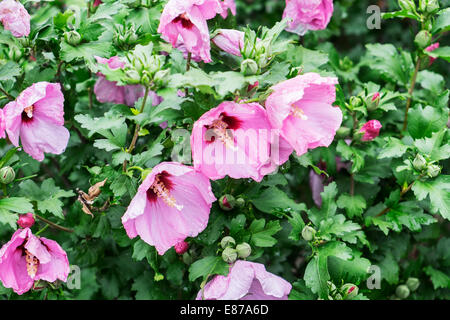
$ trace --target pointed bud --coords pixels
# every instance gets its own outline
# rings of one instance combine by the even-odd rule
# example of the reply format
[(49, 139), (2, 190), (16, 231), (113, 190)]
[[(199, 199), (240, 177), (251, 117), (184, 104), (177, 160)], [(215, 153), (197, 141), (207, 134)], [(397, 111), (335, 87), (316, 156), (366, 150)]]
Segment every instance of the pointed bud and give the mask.
[(226, 194), (219, 199), (219, 205), (223, 211), (230, 211), (235, 207), (236, 203), (235, 199), (232, 195)]
[(77, 31), (73, 30), (72, 31), (66, 32), (64, 33), (64, 37), (67, 43), (73, 46), (77, 46), (81, 41), (81, 36)]
[(416, 170), (420, 171), (424, 170), (427, 166), (427, 162), (425, 158), (421, 155), (419, 154), (418, 153), (413, 161), (413, 166)]
[(189, 244), (186, 242), (185, 241), (181, 241), (181, 242), (176, 243), (174, 247), (177, 254), (184, 254), (189, 248)]
[(341, 288), (342, 293), (343, 292), (345, 300), (346, 299), (351, 299), (358, 295), (359, 289), (356, 285), (349, 283), (348, 284), (344, 284)]
[(362, 101), (361, 98), (356, 96), (352, 96), (349, 101), (352, 107), (355, 108), (356, 108), (362, 105)]
[(381, 97), (379, 92), (375, 92), (371, 97), (370, 95), (366, 101), (367, 108), (369, 111), (373, 111), (377, 109), (380, 103), (380, 99)]
[(254, 75), (258, 73), (259, 69), (257, 62), (251, 59), (245, 59), (241, 64), (241, 72), (245, 75)]
[(245, 205), (245, 200), (243, 198), (240, 198), (236, 199), (236, 206), (239, 208), (243, 208)]
[(440, 6), (438, 0), (421, 0), (421, 9), (423, 12), (430, 13), (430, 14), (433, 13), (437, 12), (440, 8)]
[(251, 247), (248, 243), (244, 242), (244, 243), (237, 245), (236, 250), (239, 257), (240, 258), (244, 259), (250, 256), (252, 249), (251, 251)]
[(235, 242), (234, 238), (230, 237), (231, 236), (227, 236), (222, 239), (220, 244), (223, 249), (224, 249), (228, 247), (234, 247), (236, 243)]
[(20, 227), (25, 228), (30, 228), (34, 225), (35, 221), (35, 220), (32, 213), (28, 213), (26, 214), (20, 215), (18, 221), (17, 219), (17, 223)]
[(230, 263), (232, 263), (236, 261), (237, 257), (237, 253), (235, 249), (228, 247), (222, 252), (222, 258), (225, 262)]
[(414, 41), (418, 48), (423, 49), (424, 49), (430, 45), (432, 40), (432, 36), (431, 33), (425, 30), (421, 30), (416, 36)]
[(396, 288), (396, 293), (397, 297), (402, 298), (400, 299), (405, 299), (409, 297), (410, 293), (410, 289), (405, 285), (401, 285)]
[(315, 236), (316, 232), (316, 230), (310, 226), (305, 226), (302, 231), (302, 236), (304, 240), (309, 241), (313, 240)]
[(412, 292), (416, 291), (420, 285), (420, 282), (418, 278), (411, 277), (407, 280), (406, 284), (407, 286), (410, 290)]
[(15, 177), (15, 172), (13, 168), (9, 166), (7, 166), (0, 169), (0, 182), (4, 184), (8, 184), (14, 181)]
[(437, 165), (429, 165), (427, 169), (427, 175), (431, 178), (437, 177), (441, 172), (441, 167)]
[(364, 141), (370, 141), (374, 139), (379, 136), (380, 130), (382, 127), (381, 123), (377, 120), (371, 120), (364, 124), (360, 130), (361, 131), (359, 132), (364, 134), (361, 140)]

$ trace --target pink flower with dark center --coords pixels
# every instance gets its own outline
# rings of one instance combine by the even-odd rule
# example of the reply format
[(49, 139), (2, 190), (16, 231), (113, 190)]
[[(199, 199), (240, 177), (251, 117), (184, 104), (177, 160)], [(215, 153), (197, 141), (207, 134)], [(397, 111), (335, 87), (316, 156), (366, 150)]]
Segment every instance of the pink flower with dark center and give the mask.
[(32, 213), (25, 213), (27, 214), (20, 215), (18, 220), (17, 223), (21, 228), (30, 228), (34, 225), (35, 221), (35, 220)]
[(64, 97), (59, 83), (38, 82), (25, 90), (18, 96), (16, 100), (9, 103), (3, 108), (7, 133), (12, 144), (18, 147), (20, 138), (24, 151), (38, 161), (44, 160), (44, 152), (56, 154), (60, 154), (64, 152), (68, 142), (70, 135), (69, 131), (64, 127)]
[(228, 53), (236, 56), (241, 57), (241, 51), (244, 47), (244, 43), (245, 33), (241, 31), (230, 29), (219, 29), (217, 35), (211, 40), (215, 45), (222, 50)]
[(53, 283), (58, 279), (65, 282), (70, 270), (66, 252), (61, 248), (57, 242), (41, 237), (34, 236), (29, 228), (17, 230), (13, 235), (10, 241), (3, 246), (0, 250), (0, 279), (4, 287), (13, 289), (16, 293), (20, 295), (28, 291), (32, 288), (35, 281), (42, 280)]
[(277, 167), (287, 161), (293, 150), (288, 143), (273, 130), (268, 119), (265, 109), (256, 103), (247, 103), (223, 102), (217, 107), (212, 109), (201, 116), (199, 120), (194, 123), (191, 139), (191, 145), (193, 157), (194, 167), (213, 180), (222, 179), (227, 175), (234, 179), (251, 178), (260, 182), (264, 176), (275, 171)]
[(228, 9), (230, 9), (231, 13), (234, 15), (236, 15), (236, 7), (235, 0), (219, 0), (221, 1), (223, 12), (222, 10), (221, 16), (225, 19), (227, 18), (228, 14)]
[(364, 124), (360, 130), (361, 133), (365, 133), (364, 134), (362, 138), (362, 141), (370, 141), (374, 139), (379, 136), (380, 130), (382, 127), (381, 123), (377, 120), (371, 120)]
[(206, 63), (211, 62), (210, 51), (210, 39), (208, 26), (206, 21), (215, 17), (217, 13), (222, 13), (222, 3), (217, 0), (170, 0), (166, 5), (161, 16), (158, 31), (166, 41), (170, 42), (174, 48), (180, 42), (185, 46), (186, 50), (194, 56), (200, 57)]
[(308, 30), (321, 30), (326, 28), (331, 19), (333, 12), (333, 0), (286, 0), (286, 7), (283, 14), (283, 19), (288, 17), (289, 21), (286, 30), (303, 36)]
[(211, 189), (210, 181), (202, 174), (191, 168), (178, 163), (164, 162), (155, 166), (140, 186), (137, 193), (131, 202), (122, 218), (122, 222), (129, 237), (133, 238), (139, 235), (143, 241), (156, 247), (159, 254), (163, 255), (167, 250), (183, 241), (188, 237), (194, 237), (204, 230), (208, 222), (212, 204), (216, 199)]
[[(426, 48), (425, 47), (425, 51), (430, 52), (434, 51), (435, 50), (440, 47), (440, 43), (439, 42), (435, 42), (437, 43), (432, 44)], [(430, 55), (429, 60), (429, 65), (430, 65), (438, 58), (431, 57)]]
[[(99, 73), (98, 75), (98, 79), (94, 87), (94, 92), (98, 101), (104, 103), (124, 104), (133, 107), (137, 101), (145, 95), (145, 88), (141, 85), (133, 85), (119, 86), (116, 82), (107, 80), (103, 74)], [(125, 67), (125, 64), (119, 57), (115, 56), (108, 59), (96, 56), (95, 57), (98, 63), (107, 64), (109, 68), (113, 70), (117, 69), (121, 69)], [(150, 90), (149, 95), (152, 100), (152, 105), (155, 106), (161, 103), (162, 99), (154, 92)]]
[(30, 16), (27, 11), (21, 3), (14, 0), (4, 0), (0, 2), (0, 19), (5, 29), (10, 31), (14, 37), (19, 37), (28, 36), (30, 32)]
[(176, 253), (181, 255), (188, 251), (189, 247), (189, 244), (187, 242), (183, 241), (179, 242), (174, 246)]
[(336, 93), (335, 85), (339, 82), (336, 78), (328, 77), (322, 77), (316, 73), (309, 73), (284, 81), (272, 87), (273, 93), (267, 98), (266, 105), (267, 112), (270, 122), (275, 129), (279, 130), (281, 135), (295, 150), (298, 156), (305, 154), (309, 149), (313, 149), (319, 147), (328, 147), (332, 142), (337, 131), (341, 126), (343, 114), (339, 108), (331, 105), (335, 101)]
[(290, 292), (292, 288), (291, 284), (282, 278), (266, 271), (264, 265), (257, 263), (240, 260), (238, 260), (230, 268), (228, 276), (217, 275), (205, 285), (204, 289), (200, 290), (197, 296), (196, 300), (287, 300)]

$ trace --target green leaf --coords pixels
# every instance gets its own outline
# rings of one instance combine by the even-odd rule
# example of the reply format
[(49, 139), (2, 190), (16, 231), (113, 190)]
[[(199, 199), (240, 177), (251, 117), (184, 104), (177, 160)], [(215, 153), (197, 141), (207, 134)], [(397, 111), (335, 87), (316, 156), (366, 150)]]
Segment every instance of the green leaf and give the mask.
[(394, 285), (392, 284), (397, 284), (399, 279), (399, 266), (392, 253), (388, 252), (384, 258), (384, 259), (379, 262), (378, 265), (380, 267), (381, 271), (381, 275), (382, 279), (385, 279), (389, 284)]
[(403, 155), (410, 147), (406, 145), (399, 139), (392, 137), (386, 137), (385, 140), (386, 144), (384, 145), (379, 153), (377, 158), (379, 159), (388, 158), (395, 158), (403, 156)]
[(449, 289), (450, 289), (450, 277), (446, 274), (441, 271), (437, 270), (430, 266), (428, 266), (424, 268), (424, 272), (429, 276), (432, 282), (434, 289), (437, 290), (438, 288)]
[(137, 189), (136, 186), (135, 181), (132, 179), (127, 175), (123, 174), (119, 176), (111, 183), (110, 187), (113, 192), (115, 196), (119, 197), (122, 196), (128, 192), (128, 193), (132, 198), (135, 194)]
[(339, 198), (337, 202), (337, 206), (342, 209), (345, 209), (348, 217), (352, 218), (355, 216), (361, 216), (364, 211), (365, 208), (366, 210), (366, 200), (360, 195), (356, 195), (352, 196), (348, 194), (342, 194)]
[(368, 271), (372, 263), (367, 259), (360, 257), (361, 253), (355, 254), (357, 253), (353, 253), (354, 258), (348, 261), (332, 256), (328, 259), (328, 269), (333, 283), (340, 283), (343, 281), (346, 283), (352, 283), (358, 285), (368, 278)]
[(423, 109), (420, 105), (416, 108), (409, 110), (408, 123), (408, 131), (413, 138), (416, 139), (426, 137), (431, 137), (432, 133), (437, 132), (447, 124), (448, 118), (448, 111), (427, 106)]
[(431, 202), (431, 211), (435, 213), (439, 212), (445, 219), (450, 220), (450, 175), (442, 175), (433, 180), (429, 180), (425, 181), (417, 180), (414, 184), (412, 188), (413, 191), (418, 200), (424, 200), (428, 195)]
[(324, 187), (324, 191), (321, 193), (322, 201), (322, 205), (320, 209), (314, 208), (310, 211), (309, 217), (313, 223), (317, 226), (319, 226), (321, 221), (326, 220), (331, 217), (335, 215), (337, 209), (337, 205), (335, 200), (337, 193), (337, 186), (334, 181), (327, 186)]
[(431, 138), (427, 138), (419, 139), (415, 141), (415, 145), (419, 151), (430, 156), (430, 160), (435, 161), (446, 159), (450, 157), (450, 145), (448, 137), (448, 129), (443, 129), (438, 132), (433, 133)]
[(305, 226), (303, 219), (299, 213), (296, 212), (292, 213), (292, 217), (288, 218), (288, 220), (292, 228), (292, 230), (288, 238), (294, 241), (298, 241), (300, 240), (300, 236), (302, 231)]
[(189, 280), (192, 282), (201, 277), (204, 281), (209, 276), (218, 274), (226, 276), (229, 271), (229, 265), (220, 257), (213, 256), (209, 256), (196, 261), (189, 268)]
[(251, 233), (251, 241), (255, 246), (260, 247), (272, 247), (277, 243), (277, 239), (272, 236), (279, 232), (282, 229), (278, 220), (268, 222), (267, 225), (265, 219), (256, 219), (250, 224), (249, 230)]
[(6, 198), (0, 199), (0, 210), (10, 211), (23, 214), (26, 213), (31, 212), (33, 211), (33, 207), (31, 203), (27, 198), (21, 197), (9, 197), (11, 198)]
[(440, 47), (430, 52), (426, 51), (424, 52), (428, 55), (435, 58), (441, 58), (449, 62), (450, 62), (450, 46), (446, 46), (444, 47)]
[(292, 284), (292, 289), (289, 295), (289, 300), (316, 300), (317, 296), (307, 287), (305, 281), (301, 279)]
[(105, 41), (91, 42), (81, 44), (77, 46), (72, 46), (62, 40), (61, 45), (61, 58), (66, 62), (71, 62), (75, 60), (84, 59), (88, 63), (91, 68), (94, 68), (96, 63), (95, 64), (94, 56), (107, 57), (111, 56), (112, 47), (111, 43)]
[(0, 81), (13, 80), (14, 80), (15, 77), (20, 75), (22, 71), (22, 70), (18, 64), (12, 61), (7, 61), (6, 63), (0, 66)]
[(253, 205), (259, 210), (266, 213), (273, 213), (277, 210), (282, 209), (280, 210), (290, 209), (298, 211), (302, 211), (306, 210), (306, 205), (297, 203), (288, 197), (285, 192), (282, 191), (276, 187), (270, 187), (265, 189), (262, 193), (250, 199)]
[(365, 163), (364, 159), (364, 155), (361, 151), (357, 149), (347, 145), (343, 140), (339, 140), (338, 145), (336, 151), (341, 155), (344, 160), (352, 161), (353, 162), (351, 172), (355, 173), (361, 170), (363, 167)]
[(449, 31), (450, 29), (450, 10), (448, 7), (447, 9), (442, 11), (439, 15), (435, 22), (431, 31), (434, 34), (438, 32), (442, 32)]

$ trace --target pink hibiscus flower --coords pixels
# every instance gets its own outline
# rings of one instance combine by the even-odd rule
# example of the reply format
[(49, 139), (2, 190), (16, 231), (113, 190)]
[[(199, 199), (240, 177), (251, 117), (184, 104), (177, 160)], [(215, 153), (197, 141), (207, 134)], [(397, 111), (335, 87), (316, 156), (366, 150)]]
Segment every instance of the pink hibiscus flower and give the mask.
[(221, 179), (228, 175), (234, 179), (245, 178), (251, 178), (260, 182), (264, 176), (275, 171), (277, 167), (287, 161), (293, 150), (286, 141), (273, 131), (264, 108), (256, 103), (241, 104), (233, 102), (223, 102), (217, 107), (205, 113), (194, 125), (191, 137), (191, 145), (195, 168), (213, 180)]
[(6, 134), (5, 129), (6, 131), (6, 126), (4, 114), (3, 109), (0, 109), (0, 138), (6, 138)]
[(230, 9), (231, 13), (234, 15), (236, 15), (236, 4), (234, 0), (221, 0), (222, 9), (223, 9), (222, 13), (221, 14), (222, 18), (226, 19), (228, 15), (228, 9)]
[(241, 31), (230, 29), (219, 29), (217, 35), (211, 40), (215, 45), (222, 50), (228, 53), (236, 56), (241, 57), (241, 51), (244, 47), (244, 43), (245, 33)]
[(10, 241), (3, 246), (0, 250), (0, 279), (4, 287), (13, 289), (16, 293), (20, 295), (30, 290), (36, 280), (43, 280), (49, 282), (54, 282), (58, 279), (65, 282), (70, 271), (69, 263), (66, 252), (61, 248), (57, 242), (41, 237), (34, 236), (29, 228), (17, 230), (13, 235)]
[(363, 141), (370, 141), (374, 139), (379, 136), (380, 130), (382, 127), (381, 123), (377, 120), (371, 120), (364, 124), (360, 130), (361, 133), (364, 133), (362, 140)]
[(205, 285), (204, 290), (200, 290), (197, 296), (197, 300), (287, 300), (290, 292), (292, 288), (291, 284), (282, 278), (266, 271), (264, 265), (247, 261), (237, 260), (231, 268), (228, 276), (217, 275)]
[(170, 0), (166, 5), (160, 19), (160, 24), (157, 31), (162, 34), (163, 38), (175, 47), (180, 38), (187, 51), (200, 58), (206, 63), (211, 62), (210, 51), (210, 39), (208, 27), (206, 21), (215, 17), (217, 13), (222, 13), (222, 4), (217, 0)]
[(60, 154), (64, 152), (69, 140), (70, 134), (68, 130), (64, 127), (64, 97), (59, 83), (38, 82), (25, 90), (18, 96), (16, 100), (9, 103), (4, 107), (4, 114), (7, 134), (13, 145), (19, 146), (19, 136), (21, 141), (24, 151), (36, 160), (41, 161), (44, 159), (44, 152), (56, 154)]
[(283, 14), (283, 18), (288, 18), (289, 20), (286, 30), (303, 36), (308, 30), (320, 30), (325, 29), (330, 21), (333, 11), (333, 0), (286, 0), (286, 7)]
[(122, 222), (129, 237), (133, 238), (139, 235), (141, 239), (151, 245), (155, 246), (159, 254), (163, 255), (167, 250), (183, 241), (188, 237), (194, 237), (204, 230), (208, 222), (212, 204), (216, 199), (211, 190), (210, 181), (202, 174), (189, 167), (176, 163), (164, 162), (154, 167), (140, 186), (137, 193), (131, 202), (122, 218)]
[(333, 107), (332, 104), (335, 100), (336, 95), (335, 86), (338, 82), (337, 78), (323, 77), (316, 73), (308, 73), (280, 83), (272, 87), (273, 92), (268, 98), (266, 102), (266, 107), (269, 119), (273, 127), (280, 131), (281, 136), (287, 140), (295, 150), (299, 157), (311, 149), (323, 146), (328, 147), (332, 142), (337, 131), (340, 127), (342, 122), (342, 113), (339, 107)]
[[(99, 73), (98, 75), (98, 79), (94, 87), (94, 92), (98, 101), (104, 103), (124, 104), (133, 107), (136, 101), (144, 96), (145, 92), (144, 86), (140, 85), (134, 85), (118, 86), (116, 82), (107, 80), (103, 74)], [(115, 56), (108, 59), (96, 56), (95, 57), (98, 63), (107, 64), (109, 68), (113, 70), (125, 67), (125, 64), (119, 57)], [(152, 100), (152, 105), (155, 106), (161, 103), (162, 99), (155, 92), (151, 91), (148, 93)]]
[(5, 29), (10, 31), (14, 37), (19, 37), (28, 36), (30, 32), (30, 16), (27, 11), (21, 3), (14, 0), (4, 0), (0, 2), (0, 19)]

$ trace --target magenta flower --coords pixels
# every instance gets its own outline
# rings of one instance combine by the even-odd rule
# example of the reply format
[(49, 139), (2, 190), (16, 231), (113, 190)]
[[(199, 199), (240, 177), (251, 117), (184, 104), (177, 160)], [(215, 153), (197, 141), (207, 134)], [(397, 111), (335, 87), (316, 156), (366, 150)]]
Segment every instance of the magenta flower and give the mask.
[(382, 127), (381, 123), (377, 120), (371, 120), (364, 124), (360, 130), (361, 133), (365, 133), (364, 134), (362, 138), (362, 141), (370, 141), (374, 139), (379, 136), (380, 130)]
[(228, 9), (230, 9), (231, 13), (234, 15), (236, 15), (236, 7), (235, 0), (221, 0), (222, 9), (223, 9), (222, 13), (221, 14), (222, 18), (226, 19), (228, 15)]
[(158, 31), (166, 41), (170, 42), (174, 48), (180, 41), (185, 47), (187, 51), (192, 53), (192, 55), (200, 57), (206, 63), (211, 62), (210, 51), (210, 39), (208, 26), (206, 21), (215, 17), (217, 13), (222, 13), (222, 3), (217, 0), (170, 0), (166, 5), (161, 16)]
[(333, 0), (286, 0), (286, 7), (283, 14), (283, 18), (288, 18), (289, 20), (286, 31), (292, 32), (302, 36), (309, 30), (320, 30), (325, 29), (330, 21), (333, 11)]
[(241, 50), (244, 46), (244, 41), (245, 33), (241, 31), (230, 29), (219, 29), (217, 35), (211, 40), (215, 45), (222, 50), (230, 54), (241, 57)]
[(21, 3), (14, 0), (4, 0), (0, 2), (0, 19), (5, 29), (10, 31), (14, 37), (19, 37), (28, 36), (30, 32), (30, 16), (27, 11)]
[(189, 247), (189, 244), (187, 242), (183, 241), (179, 242), (174, 246), (176, 253), (181, 255), (188, 251)]
[(239, 260), (231, 267), (228, 276), (217, 275), (205, 285), (204, 290), (200, 290), (197, 296), (196, 300), (287, 300), (289, 294), (292, 288), (291, 284), (282, 278), (266, 271), (264, 265), (247, 261)]
[[(431, 52), (439, 48), (440, 47), (440, 43), (439, 42), (435, 42), (437, 43), (432, 44), (426, 48), (425, 47), (425, 51), (430, 52)], [(429, 65), (430, 65), (438, 58), (431, 57), (430, 55), (429, 60)]]
[(19, 220), (18, 218), (17, 223), (21, 228), (30, 228), (34, 225), (35, 221), (34, 217), (32, 213), (27, 213), (19, 216)]
[(277, 167), (287, 161), (293, 150), (287, 142), (272, 130), (265, 109), (256, 103), (241, 104), (233, 102), (223, 102), (217, 107), (205, 113), (194, 124), (191, 139), (191, 144), (194, 166), (209, 178), (213, 180), (222, 179), (227, 175), (234, 179), (245, 178), (251, 178), (260, 182), (264, 176), (275, 171)]
[(176, 163), (164, 162), (154, 167), (140, 186), (137, 193), (131, 202), (122, 218), (122, 222), (129, 237), (133, 238), (139, 235), (141, 239), (151, 245), (155, 246), (159, 254), (163, 255), (167, 250), (183, 241), (188, 237), (194, 237), (204, 230), (209, 220), (209, 215), (212, 204), (216, 199), (211, 190), (210, 181), (202, 174), (189, 167)]
[[(98, 79), (94, 87), (94, 92), (98, 101), (104, 103), (124, 104), (133, 107), (136, 101), (145, 95), (145, 88), (141, 85), (133, 85), (119, 86), (116, 82), (107, 80), (103, 74), (99, 73), (98, 75)], [(96, 56), (95, 57), (98, 63), (105, 64), (112, 70), (124, 68), (125, 64), (119, 57), (115, 56), (108, 59)], [(151, 91), (148, 93), (152, 100), (152, 105), (155, 106), (162, 102), (162, 97), (157, 96), (155, 92)]]
[(56, 154), (63, 153), (68, 143), (70, 135), (69, 131), (64, 126), (64, 97), (59, 83), (38, 82), (25, 90), (18, 96), (16, 100), (9, 103), (4, 107), (4, 114), (7, 134), (13, 145), (19, 146), (19, 136), (21, 141), (24, 151), (36, 160), (41, 161), (44, 159), (44, 152)]
[(95, 0), (93, 4), (93, 7), (98, 7), (101, 3), (102, 5), (102, 1), (100, 0)]
[(338, 82), (336, 78), (326, 77), (322, 77), (316, 73), (308, 73), (280, 83), (272, 87), (273, 92), (268, 98), (266, 102), (266, 107), (268, 116), (271, 123), (274, 128), (280, 131), (281, 136), (288, 141), (295, 150), (299, 157), (311, 149), (323, 146), (328, 147), (332, 142), (337, 131), (340, 127), (342, 122), (342, 113), (339, 107), (333, 107), (332, 104), (335, 100), (336, 95), (335, 86)]
[(34, 236), (29, 228), (17, 230), (13, 235), (10, 241), (3, 246), (0, 250), (0, 279), (4, 287), (13, 289), (16, 293), (20, 295), (30, 290), (36, 280), (43, 280), (49, 282), (54, 282), (58, 279), (65, 282), (70, 270), (66, 252), (61, 248), (57, 242), (41, 237)]

